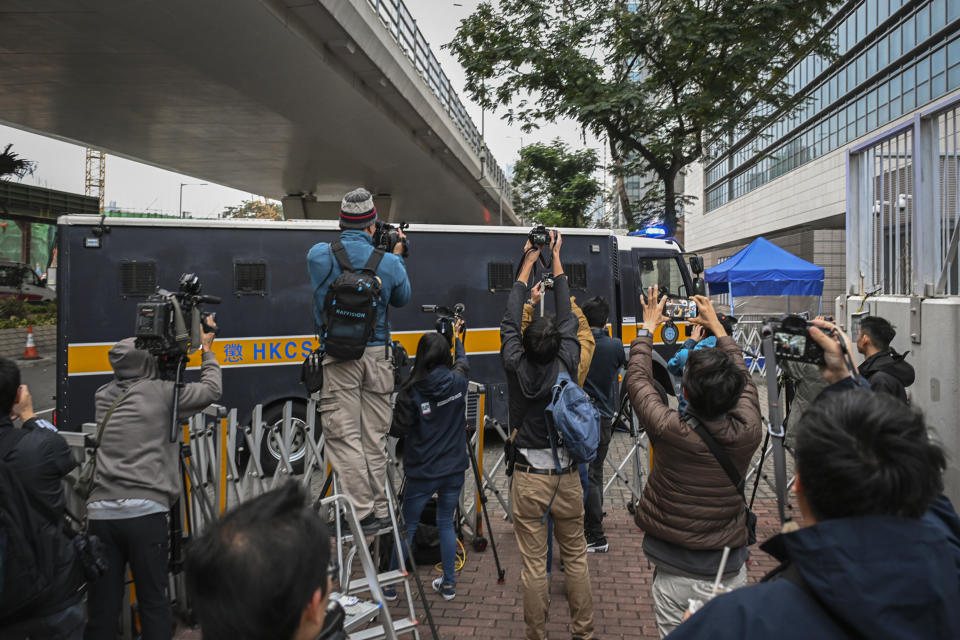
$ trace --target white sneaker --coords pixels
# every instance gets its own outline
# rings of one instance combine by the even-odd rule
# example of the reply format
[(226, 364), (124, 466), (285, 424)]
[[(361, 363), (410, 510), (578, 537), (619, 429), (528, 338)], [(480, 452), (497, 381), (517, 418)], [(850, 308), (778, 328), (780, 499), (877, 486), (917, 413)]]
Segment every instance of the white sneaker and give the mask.
[(456, 593), (454, 585), (447, 585), (443, 583), (443, 578), (442, 576), (435, 579), (432, 583), (433, 589), (441, 595), (445, 600), (449, 601), (455, 599)]

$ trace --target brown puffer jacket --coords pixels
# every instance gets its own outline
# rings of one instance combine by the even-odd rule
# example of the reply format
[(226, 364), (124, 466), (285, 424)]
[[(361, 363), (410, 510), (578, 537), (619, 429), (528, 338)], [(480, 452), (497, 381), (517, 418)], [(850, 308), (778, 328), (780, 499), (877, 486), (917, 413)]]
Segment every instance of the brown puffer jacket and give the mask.
[[(678, 412), (664, 405), (653, 385), (651, 352), (653, 343), (648, 335), (633, 340), (625, 381), (632, 405), (641, 425), (645, 428), (653, 448), (653, 465), (634, 520), (642, 530), (668, 542), (693, 550), (717, 550), (727, 546), (737, 548), (747, 544), (746, 513), (742, 499), (723, 469), (699, 436), (682, 419)], [(705, 428), (726, 451), (741, 475), (745, 475), (751, 459), (761, 441), (762, 429), (758, 392), (755, 384), (748, 374), (740, 349), (731, 337), (722, 337), (717, 345), (736, 365), (746, 378), (747, 383), (735, 407), (721, 419), (704, 422)]]

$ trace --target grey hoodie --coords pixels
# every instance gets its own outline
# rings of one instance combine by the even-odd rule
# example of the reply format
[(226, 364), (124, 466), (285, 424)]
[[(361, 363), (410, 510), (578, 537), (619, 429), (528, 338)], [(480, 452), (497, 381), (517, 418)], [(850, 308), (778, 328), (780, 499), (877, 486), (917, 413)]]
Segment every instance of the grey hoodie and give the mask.
[[(117, 406), (105, 428), (97, 456), (97, 467), (94, 487), (88, 502), (129, 498), (149, 499), (169, 507), (175, 502), (180, 492), (179, 465), (179, 442), (171, 443), (169, 439), (174, 383), (159, 379), (156, 361), (147, 351), (135, 349), (133, 337), (117, 343), (109, 352), (109, 359), (115, 374), (114, 379), (97, 390), (95, 400), (97, 422), (101, 421), (116, 398), (130, 388), (130, 392)], [(185, 419), (216, 401), (221, 397), (221, 372), (214, 353), (203, 353), (200, 381), (186, 384), (180, 393), (180, 416)]]

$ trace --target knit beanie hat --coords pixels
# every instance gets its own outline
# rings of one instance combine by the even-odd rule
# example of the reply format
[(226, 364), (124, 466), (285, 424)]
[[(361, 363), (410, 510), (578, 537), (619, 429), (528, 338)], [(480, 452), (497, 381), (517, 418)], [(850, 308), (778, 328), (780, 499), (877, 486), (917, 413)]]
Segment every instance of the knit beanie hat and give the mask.
[(363, 188), (358, 188), (346, 194), (342, 200), (340, 212), (340, 224), (343, 229), (365, 229), (377, 221), (377, 213), (371, 193)]

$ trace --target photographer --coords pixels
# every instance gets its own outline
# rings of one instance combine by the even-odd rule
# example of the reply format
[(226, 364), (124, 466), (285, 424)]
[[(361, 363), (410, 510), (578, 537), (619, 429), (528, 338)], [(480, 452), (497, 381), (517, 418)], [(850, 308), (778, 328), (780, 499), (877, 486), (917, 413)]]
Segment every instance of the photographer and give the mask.
[[(208, 528), (189, 548), (185, 565), (187, 588), (205, 640), (300, 640), (345, 639), (341, 624), (339, 629), (332, 628), (333, 620), (326, 621), (330, 584), (328, 573), (330, 558), (330, 543), (326, 524), (315, 512), (305, 506), (306, 494), (294, 480), (283, 486), (237, 506)], [(331, 628), (324, 631), (325, 622), (330, 622)]]
[(652, 336), (657, 326), (665, 320), (662, 313), (667, 298), (660, 299), (658, 287), (649, 288), (643, 308), (643, 326), (633, 343), (624, 382), (639, 423), (645, 428), (654, 452), (651, 471), (635, 515), (635, 522), (645, 533), (642, 550), (655, 567), (652, 591), (657, 624), (662, 638), (680, 623), (690, 600), (698, 590), (710, 588), (720, 565), (724, 547), (732, 548), (723, 578), (725, 586), (745, 585), (749, 519), (743, 498), (697, 429), (716, 441), (743, 478), (762, 437), (762, 429), (758, 391), (747, 371), (739, 346), (728, 335), (708, 298), (696, 296), (698, 315), (690, 321), (710, 329), (717, 338), (717, 348), (690, 352), (684, 371), (683, 392), (690, 406), (685, 416), (665, 405), (654, 385), (652, 369)]
[[(91, 585), (88, 594), (88, 622), (84, 640), (114, 640), (121, 609), (126, 575), (124, 566), (129, 563), (136, 585), (143, 640), (158, 640), (171, 638), (172, 617), (168, 588), (169, 511), (181, 494), (180, 442), (169, 442), (174, 381), (159, 379), (157, 360), (148, 351), (135, 348), (135, 340), (128, 337), (109, 350), (109, 359), (115, 375), (114, 379), (97, 390), (95, 401), (97, 422), (102, 423), (109, 412), (100, 445), (96, 452), (96, 475), (87, 506), (90, 533), (98, 536), (105, 546), (108, 568), (105, 575)], [(186, 383), (179, 393), (180, 417), (184, 419), (217, 401), (221, 395), (221, 370), (212, 349), (215, 333), (203, 332), (201, 338), (202, 361), (200, 382)], [(206, 322), (215, 329), (212, 317)]]
[[(454, 517), (468, 464), (465, 414), (469, 369), (463, 345), (459, 337), (455, 338), (456, 362), (452, 361), (449, 341), (439, 333), (432, 332), (424, 335), (419, 342), (414, 366), (409, 377), (400, 387), (391, 434), (405, 439), (403, 451), (404, 472), (406, 477), (402, 508), (403, 518), (407, 528), (407, 548), (411, 548), (423, 509), (435, 492), (438, 496), (436, 518), (442, 558), (443, 576), (433, 580), (432, 587), (447, 601), (455, 598), (455, 569), (457, 542), (454, 527)], [(397, 598), (395, 587), (384, 587), (384, 595), (389, 601)], [(462, 320), (455, 323), (455, 335), (461, 334)], [(394, 569), (398, 563), (394, 554)]]
[[(7, 640), (80, 640), (83, 628), (83, 609), (81, 587), (84, 580), (72, 543), (62, 532), (66, 503), (62, 481), (78, 464), (67, 443), (52, 424), (36, 417), (28, 387), (20, 384), (20, 371), (13, 361), (0, 357), (0, 464), (3, 468), (4, 499), (11, 501), (0, 506), (0, 512), (14, 507), (17, 484), (22, 487), (29, 522), (4, 521), (4, 525), (21, 524), (30, 529), (19, 531), (21, 537), (50, 552), (50, 558), (37, 558), (36, 575), (31, 582), (37, 585), (42, 577), (49, 585), (31, 603), (0, 620), (0, 638)], [(3, 578), (18, 561), (8, 555), (18, 551), (9, 532), (3, 529), (0, 550), (0, 596), (31, 587), (27, 584), (2, 584)], [(23, 421), (21, 428), (14, 427), (12, 416)], [(1, 596), (0, 604), (9, 606), (10, 602)]]
[[(848, 392), (825, 394), (805, 412), (797, 428), (795, 496), (803, 517), (803, 529), (773, 537), (761, 547), (782, 563), (762, 583), (716, 597), (677, 629), (671, 638), (711, 638), (719, 640), (759, 640), (774, 637), (785, 640), (868, 638), (948, 640), (960, 637), (960, 594), (957, 584), (960, 561), (960, 521), (948, 499), (941, 494), (946, 460), (942, 448), (932, 441), (921, 414), (887, 395), (854, 388)], [(827, 376), (853, 388), (857, 385), (841, 359), (828, 357)], [(835, 345), (834, 355), (840, 355), (839, 343), (816, 329), (809, 332), (826, 351)]]
[(571, 311), (568, 284), (560, 259), (562, 238), (558, 231), (550, 231), (556, 315), (536, 318), (522, 331), (521, 322), (528, 283), (540, 251), (527, 241), (519, 274), (510, 293), (501, 326), (501, 354), (508, 381), (510, 432), (515, 432), (511, 492), (515, 534), (523, 562), (521, 577), (527, 640), (544, 640), (548, 598), (546, 567), (548, 535), (545, 513), (552, 515), (561, 557), (565, 569), (566, 591), (572, 617), (571, 628), (574, 639), (585, 640), (593, 638), (593, 606), (583, 527), (583, 492), (577, 469), (564, 451), (560, 451), (562, 471), (557, 473), (548, 435), (545, 411), (561, 369), (572, 376), (577, 374), (581, 348), (577, 338), (577, 320)]
[[(410, 299), (411, 289), (402, 255), (404, 234), (398, 230), (392, 252), (385, 254), (374, 247), (373, 237), (377, 230), (377, 214), (372, 195), (364, 189), (357, 189), (346, 194), (341, 204), (340, 217), (341, 236), (337, 242), (315, 244), (307, 254), (308, 270), (314, 291), (314, 312), (318, 329), (324, 325), (324, 307), (328, 290), (343, 272), (338, 253), (357, 271), (374, 261), (380, 292), (375, 308), (375, 322), (364, 349), (361, 343), (360, 357), (353, 359), (339, 359), (326, 352), (323, 362), (323, 386), (320, 392), (319, 410), (325, 439), (325, 453), (338, 475), (342, 491), (354, 503), (365, 533), (370, 535), (390, 524), (385, 490), (387, 462), (386, 437), (391, 422), (392, 410), (391, 395), (394, 390), (394, 371), (390, 352), (385, 346), (388, 340), (387, 308), (405, 306)], [(356, 327), (362, 334), (366, 327)]]

